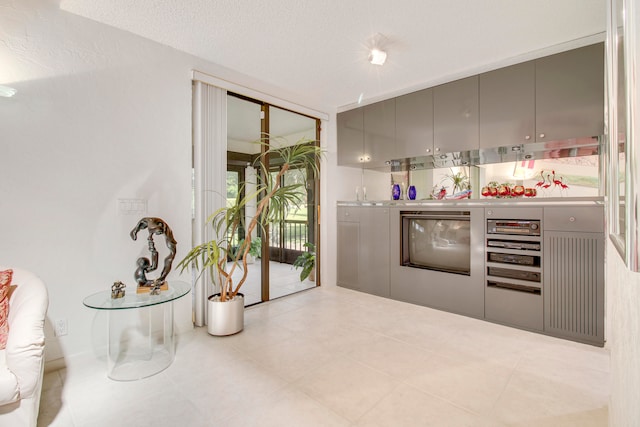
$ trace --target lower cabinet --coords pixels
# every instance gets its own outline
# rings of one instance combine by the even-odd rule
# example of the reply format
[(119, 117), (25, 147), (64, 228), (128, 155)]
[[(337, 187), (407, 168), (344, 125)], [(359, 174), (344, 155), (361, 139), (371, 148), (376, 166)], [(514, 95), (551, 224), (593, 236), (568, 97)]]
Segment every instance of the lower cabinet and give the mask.
[(534, 331), (543, 331), (543, 302), (541, 294), (522, 292), (517, 290), (500, 288), (500, 287), (487, 286), (485, 290), (485, 319)]
[(390, 261), (389, 246), (389, 209), (373, 207), (338, 207), (337, 234), (337, 284), (340, 286), (384, 297), (389, 297), (389, 265)]
[(359, 222), (337, 221), (337, 283), (338, 285), (352, 289), (360, 290), (359, 265), (359, 255), (360, 239)]
[(545, 332), (557, 336), (598, 345), (604, 345), (604, 235), (600, 233), (586, 233), (551, 231), (546, 231), (544, 241), (545, 248), (544, 311)]
[(604, 223), (604, 207), (583, 207), (579, 209), (565, 209), (559, 208), (545, 208), (544, 217), (544, 331), (551, 335), (598, 345), (604, 345), (604, 256), (605, 246)]
[[(517, 250), (488, 244), (489, 240), (505, 240), (512, 243), (528, 240), (525, 236), (516, 235), (500, 239), (485, 233), (486, 223), (482, 208), (469, 208), (471, 215), (471, 275), (467, 276), (401, 266), (399, 245), (392, 242), (401, 242), (400, 210), (383, 207), (339, 206), (337, 222), (337, 285), (376, 295), (427, 306), (571, 340), (600, 346), (604, 345), (604, 253), (605, 249), (604, 210), (602, 206), (554, 207), (521, 210), (520, 208), (504, 209), (495, 217), (509, 220), (533, 216), (537, 219), (542, 218), (541, 250), (526, 249), (523, 254), (537, 256), (536, 267), (521, 267), (520, 269), (534, 271), (542, 278), (534, 292), (523, 292), (531, 287), (521, 280), (493, 280), (491, 267), (499, 266), (493, 257), (488, 261), (487, 256), (493, 252), (521, 255)], [(522, 285), (508, 288), (506, 281)]]

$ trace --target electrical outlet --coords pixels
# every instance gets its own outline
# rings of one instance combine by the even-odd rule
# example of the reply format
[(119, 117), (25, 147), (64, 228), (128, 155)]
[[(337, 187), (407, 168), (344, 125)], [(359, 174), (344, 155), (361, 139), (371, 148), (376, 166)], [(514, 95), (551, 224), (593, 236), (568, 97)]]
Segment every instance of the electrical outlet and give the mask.
[(60, 337), (60, 336), (64, 336), (68, 334), (68, 326), (67, 319), (59, 319), (55, 321), (55, 336)]

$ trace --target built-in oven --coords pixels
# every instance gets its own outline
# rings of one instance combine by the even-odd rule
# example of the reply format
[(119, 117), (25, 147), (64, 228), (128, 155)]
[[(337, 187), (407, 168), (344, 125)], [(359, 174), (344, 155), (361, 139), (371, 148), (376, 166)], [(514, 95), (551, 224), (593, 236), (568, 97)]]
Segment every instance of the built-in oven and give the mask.
[(401, 265), (409, 267), (427, 269), (465, 275), (471, 275), (471, 242), (470, 211), (401, 211)]
[[(539, 330), (543, 329), (542, 306), (543, 276), (541, 222), (542, 213), (532, 209), (496, 208), (487, 210), (485, 238), (485, 318), (517, 326)], [(521, 214), (532, 214), (529, 218), (515, 217), (510, 215)]]

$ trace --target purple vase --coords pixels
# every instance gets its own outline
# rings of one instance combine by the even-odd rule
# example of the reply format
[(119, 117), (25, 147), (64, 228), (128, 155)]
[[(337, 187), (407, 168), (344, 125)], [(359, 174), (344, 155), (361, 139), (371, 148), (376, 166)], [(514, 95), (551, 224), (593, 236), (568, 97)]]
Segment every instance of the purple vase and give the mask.
[(400, 186), (399, 184), (395, 184), (393, 185), (392, 194), (393, 200), (399, 200), (400, 198), (401, 193)]
[(408, 189), (408, 198), (411, 200), (415, 200), (416, 198), (416, 189), (414, 185), (410, 185)]

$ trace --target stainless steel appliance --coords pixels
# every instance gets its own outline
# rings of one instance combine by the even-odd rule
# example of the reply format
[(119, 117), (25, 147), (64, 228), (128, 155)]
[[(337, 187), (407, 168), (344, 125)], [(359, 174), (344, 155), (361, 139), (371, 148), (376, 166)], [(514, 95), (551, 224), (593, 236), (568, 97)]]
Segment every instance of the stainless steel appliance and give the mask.
[(527, 220), (505, 219), (487, 219), (487, 234), (510, 235), (521, 235), (540, 236), (540, 220)]
[[(487, 281), (487, 286), (541, 294), (541, 241), (540, 237), (541, 221), (536, 219), (531, 220), (515, 219), (487, 219), (486, 259), (487, 265), (486, 273)], [(514, 236), (528, 236), (525, 240)]]
[(470, 211), (403, 211), (400, 213), (401, 223), (401, 265), (410, 267), (434, 270), (457, 274), (470, 275), (471, 271), (471, 252)]
[[(543, 277), (542, 248), (542, 211), (531, 210), (532, 219), (515, 218), (511, 216), (515, 211), (509, 208), (487, 209), (485, 241), (485, 317), (488, 319), (536, 330), (543, 330), (542, 309)], [(522, 214), (524, 210), (520, 210), (516, 213)]]

